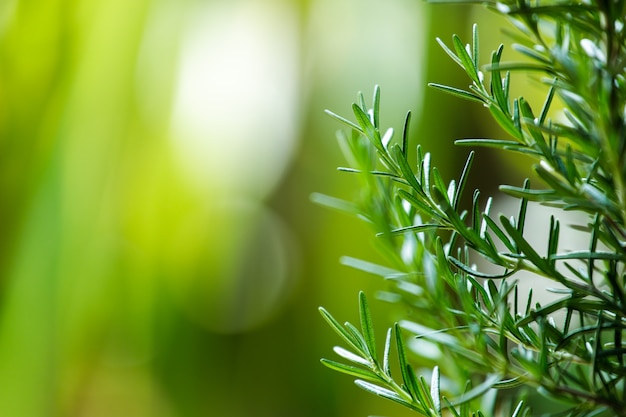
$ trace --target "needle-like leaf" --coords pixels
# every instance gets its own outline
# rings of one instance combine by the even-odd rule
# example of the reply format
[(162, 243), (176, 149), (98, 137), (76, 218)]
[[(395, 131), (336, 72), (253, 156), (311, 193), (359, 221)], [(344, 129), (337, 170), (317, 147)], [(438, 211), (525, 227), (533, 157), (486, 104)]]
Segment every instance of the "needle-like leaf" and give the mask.
[[(383, 259), (374, 261), (343, 257), (342, 263), (388, 280), (381, 298), (399, 306), (400, 324), (388, 330), (380, 359), (369, 301), (362, 292), (359, 296), (360, 329), (349, 323), (340, 324), (324, 308), (319, 311), (347, 346), (334, 349), (346, 363), (322, 360), (326, 366), (357, 378), (357, 385), (374, 394), (403, 405), (428, 417), (483, 417), (494, 413), (514, 417), (528, 417), (531, 412), (523, 393), (539, 392), (548, 409), (566, 417), (626, 416), (626, 368), (624, 335), (626, 331), (626, 174), (626, 80), (623, 69), (626, 62), (624, 0), (575, 3), (520, 0), (503, 3), (478, 0), (505, 17), (517, 32), (513, 48), (523, 55), (524, 62), (509, 62), (504, 44), (491, 53), (490, 64), (481, 67), (478, 28), (473, 26), (470, 44), (453, 35), (451, 47), (437, 39), (444, 52), (466, 72), (470, 86), (461, 88), (431, 82), (432, 87), (461, 98), (482, 103), (495, 122), (509, 138), (473, 138), (457, 140), (456, 144), (504, 151), (535, 161), (530, 173), (541, 183), (532, 190), (527, 179), (521, 187), (501, 184), (499, 191), (519, 200), (519, 209), (513, 214), (490, 215), (499, 205), (500, 196), (489, 197), (477, 189), (467, 208), (462, 195), (471, 180), (471, 164), (491, 176), (514, 164), (490, 162), (486, 167), (471, 152), (457, 182), (448, 178), (419, 144), (413, 163), (409, 157), (409, 112), (403, 125), (401, 144), (393, 139), (393, 129), (380, 126), (380, 89), (375, 86), (371, 109), (361, 93), (353, 107), (355, 123), (328, 111), (329, 115), (350, 129), (350, 133), (337, 135), (349, 165), (341, 170), (361, 179), (356, 203), (314, 194), (313, 200), (367, 221), (375, 230), (376, 242)], [(532, 74), (537, 93), (511, 86), (518, 81), (510, 72)], [(552, 208), (544, 223), (529, 202), (536, 202)], [(574, 224), (577, 238), (567, 238), (568, 212), (578, 212)], [(539, 113), (532, 111), (536, 97), (545, 97)], [(419, 374), (421, 369), (434, 369), (429, 379)], [(511, 95), (518, 90), (528, 94), (532, 99)], [(397, 365), (391, 359), (396, 345)], [(454, 124), (456, 117), (450, 113), (447, 120)], [(425, 120), (436, 128), (437, 121)], [(506, 390), (526, 386), (532, 389)], [(549, 223), (545, 230), (536, 226)]]

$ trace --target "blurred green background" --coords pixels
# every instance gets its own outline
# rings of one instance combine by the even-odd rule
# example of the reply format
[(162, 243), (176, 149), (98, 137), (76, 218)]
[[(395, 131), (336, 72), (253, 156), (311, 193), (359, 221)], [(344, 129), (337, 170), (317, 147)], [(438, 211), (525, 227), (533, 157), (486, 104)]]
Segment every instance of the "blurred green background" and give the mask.
[[(412, 138), (431, 152), (446, 176), (457, 176), (467, 150), (453, 151), (453, 138), (492, 134), (481, 108), (425, 88), (427, 81), (465, 85), (461, 72), (435, 44), (437, 35), (447, 41), (454, 32), (468, 40), (472, 23), (480, 21), (486, 54), (498, 41), (498, 25), (484, 9), (428, 5), (418, 0), (4, 0), (0, 2), (0, 372), (0, 415), (9, 417), (72, 416), (236, 417), (410, 415), (407, 411), (358, 390), (347, 377), (328, 371), (319, 362), (338, 340), (316, 310), (322, 304), (341, 320), (356, 320), (358, 289), (372, 292), (384, 284), (338, 264), (339, 255), (374, 258), (370, 231), (354, 219), (312, 205), (308, 196), (315, 191), (348, 198), (357, 194), (352, 177), (335, 171), (343, 162), (333, 137), (338, 124), (323, 114), (325, 107), (347, 116), (359, 89), (369, 97), (375, 84), (382, 85), (382, 123), (400, 130), (407, 109), (414, 111)], [(485, 153), (479, 158), (491, 173), (507, 165)], [(384, 307), (376, 305), (380, 327), (389, 325)]]

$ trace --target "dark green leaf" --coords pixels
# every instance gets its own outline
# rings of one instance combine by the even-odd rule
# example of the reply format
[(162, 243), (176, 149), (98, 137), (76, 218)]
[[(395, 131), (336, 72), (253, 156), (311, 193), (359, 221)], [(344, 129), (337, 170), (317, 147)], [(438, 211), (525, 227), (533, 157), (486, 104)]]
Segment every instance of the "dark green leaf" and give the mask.
[(509, 239), (501, 228), (497, 225), (493, 219), (486, 215), (484, 215), (483, 218), (488, 226), (496, 235), (505, 246), (512, 252), (516, 252), (516, 248), (513, 242)]
[(397, 323), (394, 327), (396, 339), (396, 345), (398, 356), (399, 366), (404, 384), (409, 393), (413, 399), (416, 399), (418, 390), (416, 378), (414, 372), (408, 362), (404, 339), (401, 328)]
[(501, 73), (498, 67), (502, 54), (503, 49), (503, 45), (500, 45), (497, 51), (492, 52), (491, 69), (491, 92), (497, 103), (498, 103), (499, 107), (508, 112), (509, 107), (508, 98), (508, 91), (504, 90), (503, 80), (501, 78)]
[(393, 157), (398, 165), (403, 176), (416, 193), (421, 196), (425, 198), (425, 194), (422, 187), (417, 180), (406, 159), (406, 156), (398, 146), (393, 146), (391, 150)]
[(377, 350), (374, 331), (371, 315), (369, 308), (368, 302), (364, 292), (361, 291), (359, 294), (359, 306), (361, 326), (363, 335), (371, 357), (375, 360), (377, 360)]
[(482, 273), (471, 268), (457, 259), (453, 257), (449, 257), (448, 260), (452, 263), (458, 268), (466, 273), (475, 277), (487, 279), (503, 279), (508, 277), (517, 271), (512, 270), (506, 271), (501, 274), (490, 274)]
[(478, 146), (491, 148), (502, 149), (516, 149), (520, 147), (526, 145), (520, 145), (520, 143), (515, 141), (504, 140), (490, 139), (461, 139), (455, 141), (455, 144), (463, 146)]
[(422, 233), (440, 229), (451, 229), (447, 227), (440, 224), (419, 224), (421, 225), (408, 226), (391, 230), (392, 234), (401, 234), (409, 232), (418, 233)]
[(362, 353), (364, 352), (362, 344), (357, 337), (354, 336), (352, 332), (348, 331), (347, 329), (334, 319), (332, 315), (322, 307), (320, 307), (319, 310), (322, 316), (336, 333), (347, 343), (356, 351)]
[(458, 210), (459, 205), (461, 196), (465, 187), (467, 181), (474, 157), (474, 151), (471, 151), (468, 156), (461, 175), (458, 186), (454, 194), (453, 209)]
[(516, 139), (521, 143), (524, 143), (523, 136), (520, 128), (516, 126), (513, 119), (500, 108), (496, 104), (490, 103), (488, 107), (492, 115), (498, 124), (509, 134)]
[(353, 111), (362, 131), (366, 137), (370, 140), (378, 151), (385, 152), (378, 129), (376, 129), (369, 117), (357, 104), (353, 104)]
[(474, 63), (474, 59), (470, 55), (465, 46), (459, 37), (453, 34), (453, 46), (456, 53), (461, 62), (463, 67), (468, 75), (477, 85), (481, 84), (478, 74), (478, 69)]
[(406, 115), (403, 128), (402, 139), (402, 152), (406, 160), (408, 157), (408, 147), (409, 139), (408, 137), (409, 133), (409, 129), (411, 117), (411, 112), (409, 111)]
[(556, 272), (545, 259), (540, 256), (530, 244), (522, 235), (521, 231), (514, 227), (506, 217), (501, 215), (500, 220), (506, 231), (515, 243), (518, 248), (525, 254), (526, 258), (547, 275), (552, 276), (557, 276)]

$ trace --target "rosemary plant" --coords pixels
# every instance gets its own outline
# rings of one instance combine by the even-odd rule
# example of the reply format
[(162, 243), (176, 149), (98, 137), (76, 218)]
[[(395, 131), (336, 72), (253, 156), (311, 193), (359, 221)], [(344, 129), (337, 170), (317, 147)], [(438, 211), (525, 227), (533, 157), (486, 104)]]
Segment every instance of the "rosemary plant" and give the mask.
[[(502, 62), (503, 46), (492, 52), (490, 63), (480, 64), (478, 31), (475, 26), (469, 46), (455, 35), (450, 46), (440, 40), (441, 47), (466, 73), (471, 84), (465, 89), (436, 84), (430, 86), (483, 105), (509, 136), (505, 139), (464, 139), (456, 142), (461, 146), (494, 148), (528, 155), (536, 161), (532, 168), (542, 181), (539, 187), (502, 185), (499, 190), (519, 200), (519, 212), (513, 217), (491, 215), (491, 199), (474, 190), (471, 207), (463, 210), (461, 201), (475, 154), (471, 151), (457, 181), (446, 181), (419, 145), (415, 155), (408, 147), (409, 112), (399, 140), (390, 129), (384, 130), (379, 123), (380, 90), (376, 87), (371, 108), (361, 94), (352, 108), (355, 122), (329, 111), (330, 115), (348, 127), (349, 133), (341, 131), (337, 135), (350, 167), (339, 169), (358, 175), (362, 189), (357, 202), (315, 194), (313, 200), (363, 218), (375, 228), (386, 265), (344, 257), (347, 265), (384, 277), (391, 285), (383, 297), (406, 307), (406, 318), (376, 337), (366, 295), (359, 294), (360, 326), (339, 322), (323, 307), (322, 315), (346, 345), (334, 348), (340, 360), (322, 359), (326, 366), (354, 377), (359, 387), (405, 406), (423, 416), (537, 416), (544, 401), (554, 401), (553, 416), (626, 416), (626, 366), (624, 362), (626, 318), (625, 272), (626, 254), (626, 28), (626, 0), (586, 0), (571, 2), (548, 0), (508, 0), (483, 4), (508, 18), (516, 42), (512, 47), (527, 57), (521, 62)], [(564, 252), (559, 250), (560, 221), (553, 216), (545, 236), (547, 249), (534, 247), (526, 238), (525, 223), (529, 201), (583, 213), (586, 221), (574, 226), (586, 236), (586, 250)], [(534, 110), (525, 98), (510, 96), (510, 71), (540, 73), (546, 98), (542, 107)], [(517, 275), (521, 270), (534, 274), (541, 288), (556, 286), (554, 300), (543, 304), (518, 288)]]

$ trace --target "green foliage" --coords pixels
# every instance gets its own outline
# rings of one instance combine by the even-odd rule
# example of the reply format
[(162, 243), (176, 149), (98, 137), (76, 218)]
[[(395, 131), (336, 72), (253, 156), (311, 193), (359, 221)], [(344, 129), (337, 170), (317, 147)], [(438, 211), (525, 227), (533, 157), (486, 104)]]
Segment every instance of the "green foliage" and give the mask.
[[(625, 29), (626, 1), (559, 2), (518, 0), (501, 3), (485, 2), (495, 12), (505, 15), (516, 29), (514, 48), (525, 56), (523, 62), (502, 62), (503, 46), (494, 51), (487, 66), (479, 62), (479, 38), (476, 26), (469, 46), (455, 35), (450, 46), (438, 40), (444, 50), (466, 73), (471, 83), (467, 89), (435, 84), (430, 86), (483, 105), (511, 138), (457, 140), (458, 145), (495, 148), (528, 155), (537, 161), (533, 168), (543, 183), (540, 188), (531, 188), (528, 180), (521, 186), (502, 185), (499, 190), (520, 200), (516, 217), (490, 214), (492, 200), (474, 191), (469, 209), (463, 209), (462, 198), (475, 154), (471, 151), (457, 181), (446, 181), (419, 145), (415, 165), (410, 162), (408, 139), (409, 113), (400, 140), (380, 126), (380, 91), (376, 87), (371, 108), (361, 94), (352, 108), (356, 123), (328, 111), (330, 115), (350, 128), (350, 133), (339, 132), (338, 139), (350, 166), (341, 170), (357, 174), (361, 185), (357, 203), (314, 194), (315, 201), (362, 217), (375, 228), (387, 266), (345, 257), (345, 264), (385, 278), (392, 285), (381, 297), (404, 306), (407, 317), (387, 332), (383, 352), (379, 355), (367, 299), (360, 294), (361, 330), (348, 323), (341, 325), (323, 308), (321, 313), (350, 349), (336, 348), (335, 352), (350, 364), (323, 359), (324, 365), (355, 377), (360, 388), (401, 404), (424, 416), (531, 415), (535, 408), (531, 400), (538, 395), (554, 403), (555, 414), (571, 416), (626, 415), (626, 376), (624, 331), (626, 327), (625, 265), (626, 259), (626, 54)], [(573, 226), (587, 235), (587, 250), (559, 252), (560, 221), (552, 216), (545, 238), (547, 251), (531, 245), (525, 235), (525, 220), (529, 201), (586, 214), (587, 222)], [(541, 75), (546, 94), (544, 104), (537, 113), (524, 97), (510, 97), (511, 70)], [(523, 295), (516, 282), (519, 270), (536, 274), (542, 287), (554, 286), (554, 301), (544, 304), (534, 301), (532, 291)], [(432, 369), (429, 385), (416, 367)], [(391, 362), (393, 344), (398, 362)]]

